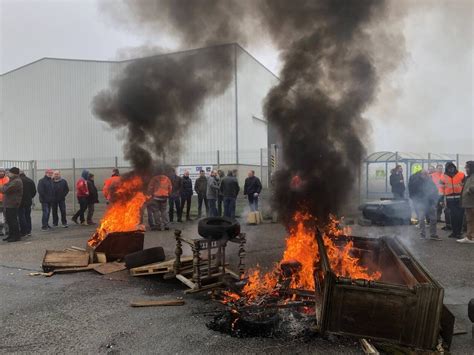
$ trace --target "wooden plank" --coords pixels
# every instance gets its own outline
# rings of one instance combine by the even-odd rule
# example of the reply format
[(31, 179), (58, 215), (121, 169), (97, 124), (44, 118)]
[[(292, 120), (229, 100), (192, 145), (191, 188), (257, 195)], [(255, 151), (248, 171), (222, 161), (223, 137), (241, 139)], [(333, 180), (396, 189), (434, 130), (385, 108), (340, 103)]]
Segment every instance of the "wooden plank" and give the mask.
[(106, 254), (102, 252), (97, 252), (96, 254), (96, 258), (98, 263), (106, 263), (107, 261)]
[(146, 307), (165, 306), (181, 306), (185, 304), (185, 300), (139, 300), (137, 301), (132, 301), (130, 304), (131, 307)]
[(124, 270), (126, 269), (125, 264), (125, 263), (114, 262), (111, 262), (107, 263), (100, 263), (94, 267), (94, 270), (99, 273), (103, 275), (112, 273)]
[(75, 250), (78, 251), (83, 251), (83, 252), (87, 250), (85, 249), (80, 247), (72, 246), (70, 248)]
[(43, 268), (52, 269), (58, 268), (77, 267), (86, 267), (89, 263), (89, 255), (87, 252), (79, 251), (61, 251), (47, 250), (44, 257), (43, 262)]
[(360, 338), (360, 343), (365, 354), (370, 355), (379, 355), (379, 353), (375, 347), (371, 344), (364, 338), (362, 338), (361, 340)]
[(92, 270), (97, 266), (101, 264), (89, 264), (88, 266), (82, 267), (64, 268), (58, 268), (54, 269), (54, 273), (56, 274), (61, 273), (70, 273), (86, 271)]
[(223, 282), (219, 281), (219, 282), (214, 283), (203, 286), (200, 288), (195, 288), (189, 289), (184, 291), (185, 294), (190, 294), (199, 292), (211, 289), (213, 289), (225, 286)]
[(175, 277), (187, 286), (192, 289), (196, 288), (196, 284), (190, 280), (185, 277), (185, 276), (179, 274)]

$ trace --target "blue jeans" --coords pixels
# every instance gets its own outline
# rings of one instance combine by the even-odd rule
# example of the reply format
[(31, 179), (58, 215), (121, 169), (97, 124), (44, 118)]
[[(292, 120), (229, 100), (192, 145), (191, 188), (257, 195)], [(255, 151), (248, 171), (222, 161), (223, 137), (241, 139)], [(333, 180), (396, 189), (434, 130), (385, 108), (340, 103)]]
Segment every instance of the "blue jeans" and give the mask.
[(31, 217), (31, 206), (24, 206), (19, 208), (18, 212), (18, 216), (20, 228), (20, 233), (23, 234), (30, 234), (32, 230)]
[(235, 218), (236, 200), (236, 198), (230, 197), (224, 197), (224, 201), (223, 199), (224, 205), (224, 216), (226, 217), (233, 218), (231, 219)]
[(253, 212), (258, 211), (258, 196), (255, 197), (253, 194), (249, 194), (248, 197), (248, 198), (250, 209)]
[(47, 228), (49, 225), (49, 221), (51, 210), (52, 204), (50, 203), (41, 203), (42, 209), (42, 226), (43, 228)]
[(61, 221), (62, 225), (67, 225), (66, 210), (65, 200), (61, 200), (63, 201), (54, 202), (52, 205), (53, 224), (54, 226), (58, 226), (59, 220), (58, 211), (58, 207), (61, 215)]
[(212, 217), (217, 217), (218, 215), (218, 213), (216, 205), (217, 200), (215, 199), (208, 199), (209, 211), (209, 216)]

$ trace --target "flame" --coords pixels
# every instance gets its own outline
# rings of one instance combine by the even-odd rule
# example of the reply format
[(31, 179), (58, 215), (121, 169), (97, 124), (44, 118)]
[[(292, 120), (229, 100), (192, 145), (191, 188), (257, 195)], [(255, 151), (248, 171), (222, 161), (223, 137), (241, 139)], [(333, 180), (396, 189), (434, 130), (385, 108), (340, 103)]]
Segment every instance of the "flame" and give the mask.
[(133, 178), (121, 180), (114, 190), (112, 202), (107, 209), (105, 214), (101, 220), (100, 224), (93, 236), (88, 241), (89, 246), (94, 247), (105, 238), (108, 233), (132, 231), (137, 230), (141, 221), (141, 209), (147, 199), (146, 195), (142, 192), (143, 188), (143, 180), (138, 176), (131, 177)]
[[(276, 294), (281, 274), (280, 267), (284, 262), (291, 262), (298, 261), (302, 267), (291, 276), (290, 287), (307, 290), (315, 290), (314, 271), (319, 259), (318, 245), (315, 237), (316, 227), (311, 222), (315, 220), (309, 213), (298, 212), (293, 216), (294, 226), (290, 228), (289, 235), (286, 240), (286, 246), (281, 263), (273, 268), (270, 272), (262, 273), (259, 266), (248, 271), (246, 275), (248, 280), (243, 289), (243, 295), (251, 302), (265, 295)], [(347, 239), (346, 235), (350, 234), (350, 229), (339, 229), (339, 222), (334, 216), (330, 216), (329, 222), (323, 230), (323, 239), (332, 271), (338, 276), (349, 277), (355, 279), (378, 280), (381, 276), (380, 272), (369, 273), (367, 268), (360, 264), (360, 260), (352, 255), (353, 241)], [(342, 248), (334, 242), (339, 238), (344, 238)], [(235, 294), (229, 295), (230, 301), (235, 300), (240, 296)]]

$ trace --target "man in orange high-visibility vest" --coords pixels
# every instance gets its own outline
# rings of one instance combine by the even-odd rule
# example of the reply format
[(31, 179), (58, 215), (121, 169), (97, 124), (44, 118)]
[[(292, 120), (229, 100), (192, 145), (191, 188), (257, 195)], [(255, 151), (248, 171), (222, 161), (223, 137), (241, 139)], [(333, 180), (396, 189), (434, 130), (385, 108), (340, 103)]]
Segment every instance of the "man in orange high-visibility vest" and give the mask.
[[(4, 231), (3, 231), (5, 223), (4, 209), (3, 202), (4, 196), (3, 192), (0, 192), (0, 236), (4, 236)], [(0, 170), (0, 185), (5, 185), (9, 182), (9, 178), (10, 177), (6, 176), (6, 172), (5, 168), (1, 167)]]
[(463, 182), (465, 177), (464, 173), (458, 171), (454, 163), (448, 162), (445, 166), (445, 172), (441, 181), (442, 189), (445, 200), (446, 206), (449, 210), (452, 230), (452, 234), (448, 237), (459, 239), (461, 235), (463, 222), (464, 212), (463, 208), (461, 206), (461, 194), (463, 186)]
[(152, 196), (149, 205), (148, 205), (153, 215), (153, 219), (156, 224), (155, 226), (151, 226), (152, 230), (163, 230), (161, 229), (169, 230), (169, 217), (167, 208), (168, 206), (168, 200), (172, 191), (172, 184), (170, 179), (164, 174), (160, 174), (153, 177), (150, 181), (148, 188), (148, 194)]
[(441, 215), (443, 210), (444, 204), (444, 199), (443, 186), (441, 183), (444, 174), (443, 173), (443, 165), (439, 163), (436, 167), (432, 166), (429, 167), (429, 171), (431, 178), (433, 182), (436, 186), (438, 191), (439, 199), (437, 205), (437, 221), (441, 223)]

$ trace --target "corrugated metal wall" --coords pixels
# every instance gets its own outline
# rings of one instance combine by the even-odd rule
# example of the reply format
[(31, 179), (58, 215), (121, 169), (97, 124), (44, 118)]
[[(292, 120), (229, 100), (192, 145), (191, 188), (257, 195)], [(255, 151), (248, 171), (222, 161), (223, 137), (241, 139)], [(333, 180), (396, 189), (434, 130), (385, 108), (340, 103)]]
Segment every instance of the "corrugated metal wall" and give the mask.
[[(0, 159), (37, 160), (58, 160), (74, 158), (83, 159), (122, 156), (122, 144), (120, 140), (120, 132), (111, 129), (105, 124), (96, 119), (91, 112), (91, 101), (99, 91), (108, 87), (110, 80), (128, 63), (53, 59), (44, 59), (0, 76)], [(203, 164), (216, 162), (216, 151), (220, 150), (220, 164), (236, 164), (236, 91), (238, 96), (238, 110), (239, 152), (244, 164), (259, 164), (259, 160), (245, 157), (247, 151), (252, 149), (256, 150), (266, 147), (266, 127), (265, 123), (251, 117), (263, 118), (261, 111), (262, 99), (277, 79), (237, 45), (222, 46), (222, 50), (237, 50), (237, 88), (234, 81), (219, 97), (210, 98), (202, 108), (199, 117), (189, 128), (188, 134), (183, 140), (183, 155), (180, 163), (201, 160)], [(195, 51), (172, 54), (177, 57), (195, 52)]]
[[(277, 84), (278, 78), (254, 58), (245, 51), (241, 47), (237, 46), (237, 76), (238, 110), (239, 163), (244, 164), (256, 165), (260, 164), (260, 158), (259, 149), (263, 148), (267, 149), (267, 121), (263, 113), (263, 106), (265, 97), (272, 87)], [(267, 157), (264, 153), (263, 158), (266, 164)]]

